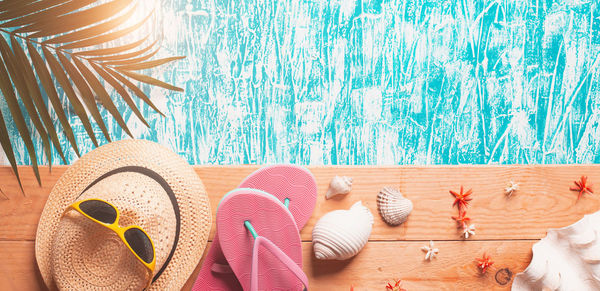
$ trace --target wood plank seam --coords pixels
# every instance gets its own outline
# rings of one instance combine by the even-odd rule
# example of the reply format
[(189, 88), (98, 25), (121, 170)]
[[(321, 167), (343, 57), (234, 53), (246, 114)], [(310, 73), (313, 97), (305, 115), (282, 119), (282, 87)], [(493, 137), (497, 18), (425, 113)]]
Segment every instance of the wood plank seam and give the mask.
[[(316, 176), (319, 194), (314, 214), (301, 234), (306, 272), (311, 281), (311, 290), (347, 290), (351, 284), (358, 290), (370, 290), (382, 288), (394, 278), (404, 279), (404, 288), (411, 290), (509, 290), (511, 283), (499, 284), (492, 278), (495, 272), (503, 268), (509, 268), (513, 275), (523, 270), (531, 260), (531, 246), (546, 234), (547, 229), (567, 226), (600, 208), (599, 195), (586, 195), (579, 202), (569, 188), (582, 175), (589, 176), (591, 182), (600, 181), (600, 165), (529, 166), (456, 166), (340, 167), (308, 167)], [(42, 287), (37, 279), (33, 249), (36, 227), (47, 197), (53, 185), (67, 167), (55, 167), (51, 174), (46, 167), (42, 168), (43, 187), (37, 187), (31, 170), (23, 169), (26, 197), (21, 194), (9, 167), (0, 167), (0, 187), (11, 200), (0, 200), (0, 247), (0, 271), (0, 286), (22, 287), (26, 290), (37, 290)], [(312, 254), (312, 229), (317, 220), (329, 211), (348, 208), (359, 199), (370, 209), (376, 220), (369, 242), (355, 258), (347, 261), (317, 261)], [(223, 195), (236, 187), (244, 177), (258, 168), (258, 166), (196, 166), (195, 170), (204, 182), (213, 210)], [(414, 209), (407, 222), (399, 227), (391, 227), (382, 222), (377, 212), (376, 197), (379, 190), (386, 186), (398, 187), (414, 204)], [(474, 190), (473, 200), (468, 212), (477, 228), (475, 237), (463, 241), (451, 216), (457, 214), (448, 191), (457, 189), (461, 185)], [(330, 180), (335, 174), (354, 177), (353, 191), (345, 197), (325, 200), (324, 195)], [(479, 277), (473, 259), (488, 251), (496, 263), (492, 273)], [(439, 257), (431, 262), (425, 262), (420, 247), (427, 244), (432, 239), (440, 250)], [(521, 184), (521, 188), (510, 200), (504, 196), (503, 190), (509, 179)], [(195, 278), (193, 274), (185, 287), (188, 291)]]

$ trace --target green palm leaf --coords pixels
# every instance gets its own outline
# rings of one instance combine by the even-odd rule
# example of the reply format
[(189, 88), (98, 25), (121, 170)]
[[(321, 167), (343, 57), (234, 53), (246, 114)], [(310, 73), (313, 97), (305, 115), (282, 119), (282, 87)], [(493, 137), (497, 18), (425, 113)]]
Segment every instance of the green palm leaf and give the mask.
[[(22, 190), (22, 186), (12, 143), (19, 142), (8, 134), (7, 124), (14, 124), (29, 156), (37, 181), (41, 184), (35, 148), (32, 137), (35, 132), (41, 138), (43, 151), (51, 167), (52, 147), (57, 151), (62, 161), (66, 163), (66, 149), (62, 148), (59, 141), (59, 134), (64, 134), (76, 155), (81, 155), (65, 111), (71, 111), (63, 106), (58, 93), (63, 92), (67, 99), (67, 104), (77, 116), (94, 145), (99, 145), (92, 127), (92, 119), (107, 140), (111, 140), (110, 133), (100, 113), (99, 106), (103, 106), (125, 133), (132, 135), (121, 113), (106, 88), (112, 87), (144, 125), (149, 126), (131, 96), (135, 96), (162, 115), (144, 92), (136, 84), (143, 83), (175, 91), (184, 91), (182, 89), (137, 71), (151, 69), (182, 58), (176, 57), (153, 59), (159, 49), (159, 40), (151, 40), (149, 35), (131, 37), (135, 32), (139, 32), (154, 15), (154, 11), (135, 21), (130, 21), (139, 7), (136, 0), (21, 0), (17, 1), (0, 1), (0, 90), (9, 109), (3, 113), (0, 108), (0, 144), (7, 157)], [(62, 131), (57, 131), (50, 113), (50, 107), (55, 112)], [(120, 44), (112, 45), (118, 39)]]

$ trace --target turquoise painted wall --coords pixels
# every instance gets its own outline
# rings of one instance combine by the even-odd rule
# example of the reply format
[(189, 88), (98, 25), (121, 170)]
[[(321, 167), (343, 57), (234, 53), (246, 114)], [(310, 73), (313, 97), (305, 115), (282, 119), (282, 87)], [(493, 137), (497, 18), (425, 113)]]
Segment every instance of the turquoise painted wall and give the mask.
[[(598, 68), (600, 49), (600, 1), (507, 0), (489, 1), (462, 0), (452, 1), (363, 1), (341, 0), (299, 1), (287, 0), (241, 1), (221, 1), (163, 0), (160, 13), (165, 37), (163, 44), (165, 53), (187, 55), (187, 59), (153, 73), (186, 89), (186, 93), (175, 93), (143, 86), (165, 114), (166, 119), (142, 106), (152, 128), (146, 129), (118, 99), (122, 111), (137, 137), (157, 141), (171, 148), (195, 164), (297, 163), (302, 164), (395, 164), (579, 163), (600, 162), (600, 95)], [(86, 152), (93, 148), (76, 117), (71, 116), (81, 147)], [(112, 118), (104, 111), (115, 140), (126, 138)], [(16, 144), (20, 162), (28, 163), (22, 144)], [(69, 146), (63, 135), (63, 146)], [(77, 158), (71, 153), (68, 160)]]

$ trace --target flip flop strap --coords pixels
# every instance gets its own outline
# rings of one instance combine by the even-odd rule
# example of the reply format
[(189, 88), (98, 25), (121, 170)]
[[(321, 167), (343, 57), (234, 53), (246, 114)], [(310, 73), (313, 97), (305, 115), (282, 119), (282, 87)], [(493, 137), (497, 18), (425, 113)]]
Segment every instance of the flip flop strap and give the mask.
[(211, 271), (217, 273), (230, 274), (234, 272), (228, 264), (224, 264), (214, 263), (211, 266)]
[(258, 256), (259, 246), (262, 245), (270, 252), (293, 273), (302, 283), (308, 290), (308, 279), (306, 275), (298, 265), (286, 254), (283, 251), (267, 238), (261, 236), (257, 236), (254, 241), (252, 262), (251, 279), (251, 291), (258, 291)]

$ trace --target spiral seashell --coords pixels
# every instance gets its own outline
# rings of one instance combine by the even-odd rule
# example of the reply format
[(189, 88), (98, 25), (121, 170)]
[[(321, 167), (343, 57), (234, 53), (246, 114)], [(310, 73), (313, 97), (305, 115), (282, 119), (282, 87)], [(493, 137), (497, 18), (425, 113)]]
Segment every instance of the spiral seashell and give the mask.
[(334, 196), (342, 194), (348, 194), (351, 190), (353, 179), (349, 177), (345, 176), (335, 176), (331, 181), (329, 187), (329, 188), (326, 194), (326, 199), (329, 199)]
[(401, 192), (396, 189), (388, 187), (384, 187), (379, 193), (377, 199), (378, 209), (380, 214), (382, 218), (386, 223), (390, 225), (395, 226), (399, 225), (405, 222), (413, 209), (413, 203), (402, 195)]
[(356, 255), (365, 245), (368, 241), (372, 229), (373, 221), (373, 216), (367, 207), (363, 206), (361, 201), (354, 204), (349, 210), (336, 210), (328, 213), (319, 219), (314, 228), (312, 233), (313, 243), (313, 248), (316, 258), (322, 260), (343, 260), (348, 259)]
[(599, 237), (600, 231), (600, 211), (587, 215), (577, 222), (567, 227), (555, 229), (549, 229), (546, 236), (532, 246), (533, 255), (530, 264), (523, 272), (516, 275), (511, 290), (516, 291), (551, 290), (597, 290), (600, 285), (600, 269), (598, 265), (600, 261), (600, 241)]

